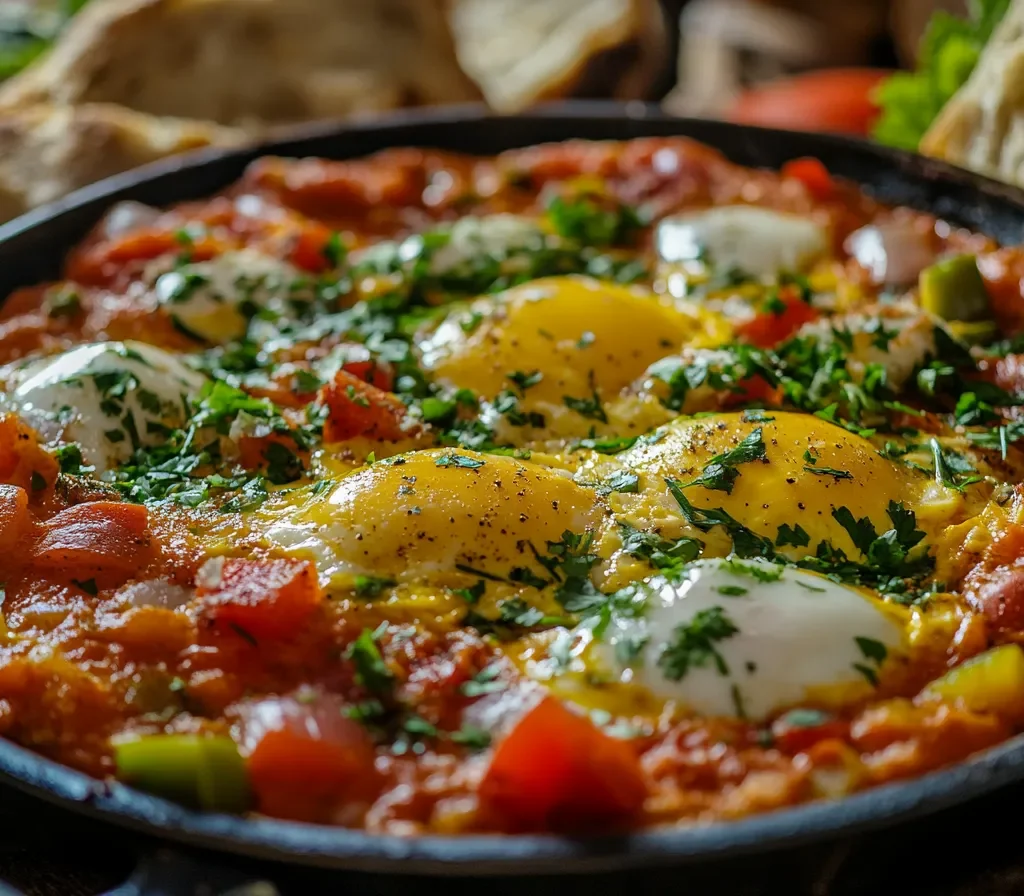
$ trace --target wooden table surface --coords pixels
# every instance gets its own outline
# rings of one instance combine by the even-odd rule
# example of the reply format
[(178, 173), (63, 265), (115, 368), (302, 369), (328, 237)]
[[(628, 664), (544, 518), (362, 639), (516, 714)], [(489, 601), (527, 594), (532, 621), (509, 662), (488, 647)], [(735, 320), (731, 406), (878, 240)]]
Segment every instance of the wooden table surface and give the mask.
[[(444, 883), (446, 896), (534, 896), (588, 894), (608, 890), (638, 896), (661, 894), (684, 896), (879, 896), (1024, 896), (1024, 788), (1015, 788), (987, 801), (939, 815), (925, 824), (764, 860), (742, 859), (707, 868), (607, 874), (596, 877), (529, 878), (516, 880), (458, 879)], [(242, 891), (215, 882), (214, 870), (225, 861), (221, 857), (191, 854), (192, 871), (211, 885), (200, 889), (169, 886), (119, 889), (143, 855), (151, 855), (163, 845), (134, 834), (46, 806), (18, 792), (0, 786), (0, 879), (27, 896), (98, 896), (116, 891), (117, 896), (244, 896)], [(246, 896), (285, 896), (328, 893), (350, 896), (412, 896), (430, 881), (312, 872), (262, 865), (238, 865), (250, 880), (271, 880), (275, 887), (244, 891)], [(157, 883), (167, 880), (163, 870), (156, 870)], [(177, 851), (173, 856), (189, 858), (189, 854)]]

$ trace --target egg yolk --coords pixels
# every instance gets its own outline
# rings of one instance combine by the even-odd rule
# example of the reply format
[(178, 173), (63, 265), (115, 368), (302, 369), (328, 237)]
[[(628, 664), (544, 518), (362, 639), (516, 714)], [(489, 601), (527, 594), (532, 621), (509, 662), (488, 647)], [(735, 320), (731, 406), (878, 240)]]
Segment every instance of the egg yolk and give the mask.
[(678, 351), (683, 345), (717, 345), (729, 339), (730, 329), (723, 318), (693, 305), (661, 297), (643, 289), (601, 282), (585, 277), (552, 277), (531, 282), (473, 303), (468, 311), (451, 316), (418, 341), (422, 363), (436, 381), (453, 388), (467, 388), (491, 400), (507, 389), (518, 397), (517, 412), (542, 414), (534, 427), (553, 437), (579, 435), (608, 422), (601, 402), (620, 393), (654, 361)]
[(268, 540), (289, 551), (312, 553), (322, 576), (337, 587), (351, 586), (356, 575), (370, 575), (399, 582), (428, 582), (435, 585), (464, 584), (484, 576), (507, 581), (518, 567), (542, 572), (533, 551), (544, 553), (547, 541), (558, 542), (566, 529), (578, 534), (596, 527), (602, 516), (596, 493), (576, 484), (569, 476), (511, 457), (462, 451), (429, 450), (400, 455), (362, 468), (295, 506), (288, 495), (260, 511), (273, 517), (267, 530)]
[[(678, 484), (685, 499), (699, 511), (721, 509), (739, 524), (771, 542), (778, 553), (796, 560), (813, 553), (820, 542), (827, 542), (856, 560), (861, 554), (843, 521), (867, 519), (880, 535), (894, 527), (889, 504), (896, 501), (917, 512), (917, 526), (933, 536), (962, 512), (963, 497), (949, 489), (935, 489), (933, 479), (881, 456), (870, 441), (815, 416), (774, 411), (758, 422), (735, 413), (673, 422), (659, 441), (638, 446), (618, 457), (621, 463), (639, 474), (639, 495), (617, 496), (619, 512), (645, 526), (669, 525), (673, 517), (679, 526), (680, 506), (665, 480)], [(715, 461), (742, 445), (756, 446), (755, 431), (759, 431), (763, 449), (753, 448), (757, 458), (732, 463), (731, 481), (724, 482), (715, 476)], [(710, 531), (694, 533), (707, 543), (707, 556), (724, 555), (733, 550), (733, 540), (724, 526), (715, 526)]]

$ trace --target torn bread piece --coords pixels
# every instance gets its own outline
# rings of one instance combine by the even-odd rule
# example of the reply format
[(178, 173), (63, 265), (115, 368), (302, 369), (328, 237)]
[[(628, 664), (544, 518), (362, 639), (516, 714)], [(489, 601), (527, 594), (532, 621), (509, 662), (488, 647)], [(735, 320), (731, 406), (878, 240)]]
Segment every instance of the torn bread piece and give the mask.
[(375, 112), (405, 106), (479, 100), (479, 89), (459, 67), (442, 0), (103, 0), (86, 5), (49, 54), (0, 87), (0, 108), (46, 103), (73, 105), (92, 102), (115, 103), (149, 114), (207, 120), (246, 127), (286, 124)]
[(233, 146), (247, 141), (245, 132), (204, 122), (150, 116), (112, 105), (89, 104), (75, 107), (64, 107), (39, 105), (0, 114), (0, 221), (9, 220), (36, 206), (58, 199), (80, 187), (168, 156), (207, 146)]
[(658, 0), (450, 0), (449, 14), (459, 59), (464, 70), (479, 84), (490, 106), (501, 112), (516, 112), (539, 102), (570, 96), (611, 96), (622, 99), (643, 98), (663, 72), (668, 53), (667, 30)]
[(1024, 0), (1013, 0), (1004, 18), (990, 39), (969, 79), (944, 107), (921, 141), (920, 149), (922, 153), (1009, 183), (1024, 186)]

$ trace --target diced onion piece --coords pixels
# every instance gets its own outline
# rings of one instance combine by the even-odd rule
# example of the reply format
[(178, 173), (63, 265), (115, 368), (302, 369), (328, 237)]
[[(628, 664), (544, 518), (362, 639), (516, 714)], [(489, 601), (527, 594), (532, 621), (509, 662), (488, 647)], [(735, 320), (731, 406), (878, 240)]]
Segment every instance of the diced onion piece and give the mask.
[(921, 271), (934, 261), (935, 252), (927, 236), (904, 222), (891, 221), (866, 225), (848, 236), (843, 247), (868, 273), (874, 284), (895, 287), (908, 287), (916, 281)]
[(174, 610), (186, 604), (192, 597), (192, 590), (162, 579), (134, 582), (120, 591), (118, 595), (133, 607), (153, 607)]
[(153, 224), (160, 216), (161, 212), (157, 208), (133, 201), (124, 201), (115, 205), (107, 214), (102, 223), (102, 233), (106, 239), (116, 239), (130, 232)]

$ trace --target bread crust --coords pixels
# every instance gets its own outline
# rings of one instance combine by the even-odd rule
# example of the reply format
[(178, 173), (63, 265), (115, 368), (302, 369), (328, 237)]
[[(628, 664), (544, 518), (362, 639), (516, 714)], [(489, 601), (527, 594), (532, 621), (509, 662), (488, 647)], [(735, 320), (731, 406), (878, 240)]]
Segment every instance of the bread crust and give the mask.
[(480, 90), (460, 69), (443, 11), (443, 0), (130, 0), (96, 0), (85, 7), (49, 54), (0, 87), (0, 109), (41, 104), (113, 103), (156, 115), (200, 119), (249, 128), (347, 116), (411, 105), (472, 101), (480, 98)]
[[(501, 112), (515, 112), (544, 101), (581, 93), (598, 93), (592, 85), (602, 81), (600, 93), (625, 98), (643, 97), (661, 73), (667, 60), (667, 30), (658, 0), (450, 0), (449, 15), (461, 66), (479, 83), (490, 106)], [(597, 68), (613, 69), (596, 73)]]
[(248, 139), (244, 131), (199, 121), (154, 117), (109, 104), (87, 104), (77, 107), (38, 105), (9, 111), (0, 118), (0, 220), (6, 221), (38, 205), (58, 199), (79, 188), (105, 178), (168, 156), (208, 146), (231, 146), (243, 143)]
[(970, 78), (946, 104), (921, 141), (920, 149), (922, 153), (1013, 184), (1024, 185), (1024, 0), (1014, 0), (983, 52)]

